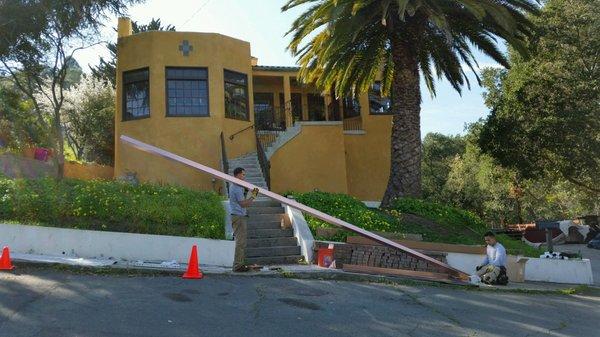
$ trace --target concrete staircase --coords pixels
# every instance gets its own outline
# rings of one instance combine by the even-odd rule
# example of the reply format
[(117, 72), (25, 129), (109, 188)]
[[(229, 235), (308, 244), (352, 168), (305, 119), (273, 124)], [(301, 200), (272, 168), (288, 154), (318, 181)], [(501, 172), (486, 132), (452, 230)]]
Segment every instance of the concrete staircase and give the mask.
[[(264, 197), (259, 197), (248, 209), (248, 237), (246, 251), (246, 259), (249, 264), (269, 265), (274, 264), (295, 264), (302, 260), (301, 250), (293, 231), (292, 227), (286, 228), (285, 225), (290, 222), (285, 220), (286, 215), (284, 209), (280, 203)], [(243, 167), (246, 171), (246, 181), (263, 188), (268, 189), (260, 167), (256, 153), (252, 153), (229, 161), (231, 175), (236, 167)]]
[[(294, 125), (289, 127), (283, 132), (273, 132), (275, 136), (275, 141), (266, 146), (265, 151), (266, 156), (269, 160), (277, 150), (282, 147), (288, 142), (298, 135), (301, 131), (301, 124), (297, 123)], [(267, 133), (270, 131), (262, 131)]]
[(268, 188), (261, 169), (256, 151), (237, 158), (229, 160), (229, 170), (228, 174), (233, 175), (233, 171), (238, 167), (242, 167), (246, 172), (246, 181), (262, 188), (266, 189)]

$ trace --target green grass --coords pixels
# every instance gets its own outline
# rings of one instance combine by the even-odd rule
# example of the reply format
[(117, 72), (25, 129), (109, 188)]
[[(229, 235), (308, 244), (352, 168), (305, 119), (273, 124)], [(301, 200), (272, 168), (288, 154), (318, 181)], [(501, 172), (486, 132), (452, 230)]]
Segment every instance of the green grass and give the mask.
[[(483, 234), (490, 229), (477, 215), (467, 211), (418, 199), (404, 198), (396, 200), (390, 210), (369, 209), (357, 199), (344, 194), (337, 194), (321, 192), (315, 192), (303, 193), (291, 192), (295, 199), (302, 203), (370, 231), (376, 231), (388, 233), (422, 234), (424, 241), (456, 244), (477, 245), (483, 245)], [(497, 236), (510, 254), (537, 257), (543, 252), (502, 234)], [(316, 239), (323, 240), (344, 241), (350, 232), (342, 231), (331, 237), (316, 236), (317, 228), (336, 228), (323, 221), (307, 215), (307, 222)], [(414, 217), (406, 217), (407, 213), (420, 217), (419, 221), (415, 221)]]
[(13, 180), (0, 176), (0, 221), (56, 227), (151, 234), (212, 238), (217, 239), (224, 239), (224, 210), (221, 204), (221, 197), (212, 192), (199, 192), (177, 187), (146, 184), (134, 185), (111, 181), (86, 181), (67, 179), (59, 181), (49, 178), (33, 180), (18, 179)]

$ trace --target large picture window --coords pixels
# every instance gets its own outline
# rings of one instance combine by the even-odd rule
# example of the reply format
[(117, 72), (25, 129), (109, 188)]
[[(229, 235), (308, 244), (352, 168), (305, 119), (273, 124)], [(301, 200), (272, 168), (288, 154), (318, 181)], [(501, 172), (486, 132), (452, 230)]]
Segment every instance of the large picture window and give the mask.
[(370, 114), (391, 114), (391, 99), (382, 95), (382, 85), (380, 81), (376, 81), (372, 86), (369, 92), (369, 98)]
[(149, 68), (144, 69), (129, 71), (123, 73), (123, 105), (122, 120), (131, 120), (150, 117), (149, 94)]
[(167, 116), (181, 117), (196, 116), (209, 116), (208, 91), (208, 72), (206, 68), (187, 68), (167, 67), (166, 72), (167, 100)]
[(248, 98), (247, 75), (228, 70), (224, 70), (225, 100), (225, 117), (234, 119), (249, 120)]

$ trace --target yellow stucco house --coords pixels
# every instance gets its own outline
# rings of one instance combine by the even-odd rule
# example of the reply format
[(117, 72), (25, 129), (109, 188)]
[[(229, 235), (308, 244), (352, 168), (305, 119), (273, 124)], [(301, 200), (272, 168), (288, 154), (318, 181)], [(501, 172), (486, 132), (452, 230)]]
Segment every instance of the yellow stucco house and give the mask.
[(238, 165), (247, 168), (248, 180), (277, 192), (317, 190), (350, 194), (364, 201), (379, 201), (383, 197), (389, 175), (392, 116), (388, 114), (389, 100), (381, 96), (378, 81), (371, 90), (356, 97), (338, 98), (297, 80), (298, 68), (257, 65), (257, 59), (252, 57), (249, 42), (213, 33), (155, 31), (133, 34), (129, 18), (120, 18), (118, 27), (117, 77), (115, 177), (135, 173), (139, 180), (181, 185), (197, 189), (223, 191), (223, 185), (207, 175), (169, 161), (146, 154), (120, 143), (118, 137), (127, 135), (217, 169), (230, 171)]

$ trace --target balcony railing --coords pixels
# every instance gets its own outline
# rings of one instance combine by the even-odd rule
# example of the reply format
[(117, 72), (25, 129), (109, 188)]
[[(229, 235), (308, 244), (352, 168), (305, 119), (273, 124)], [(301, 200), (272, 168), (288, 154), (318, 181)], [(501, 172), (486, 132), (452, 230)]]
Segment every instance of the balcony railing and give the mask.
[(349, 118), (343, 120), (343, 130), (346, 131), (358, 131), (363, 130), (362, 121), (362, 120), (361, 116), (358, 116)]

